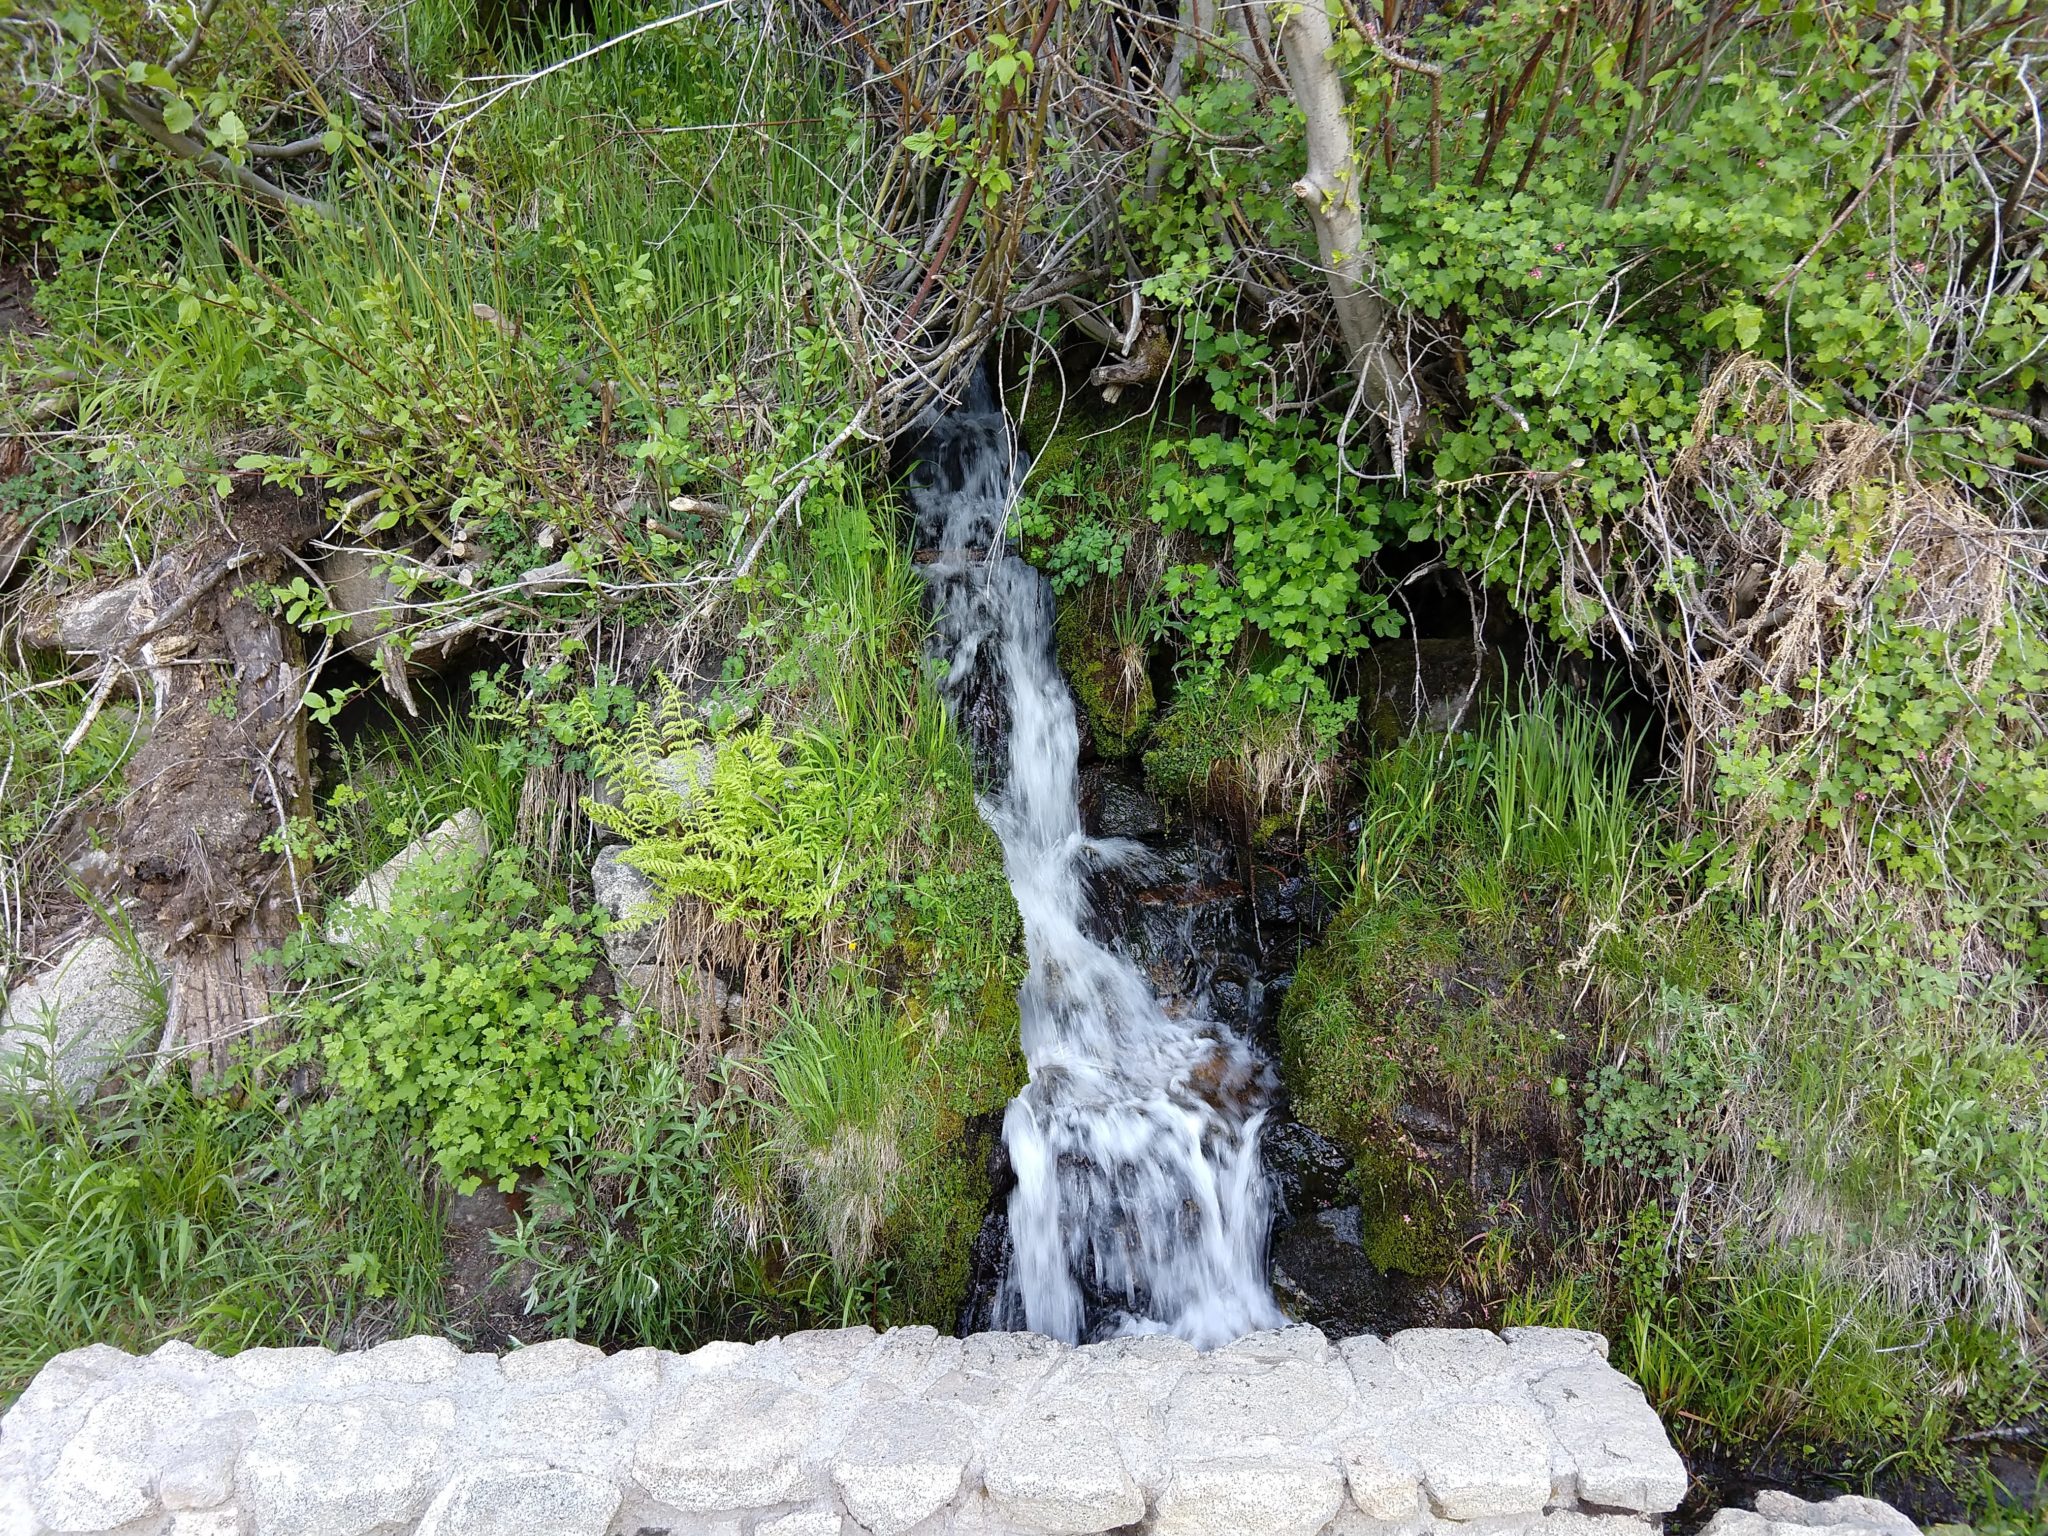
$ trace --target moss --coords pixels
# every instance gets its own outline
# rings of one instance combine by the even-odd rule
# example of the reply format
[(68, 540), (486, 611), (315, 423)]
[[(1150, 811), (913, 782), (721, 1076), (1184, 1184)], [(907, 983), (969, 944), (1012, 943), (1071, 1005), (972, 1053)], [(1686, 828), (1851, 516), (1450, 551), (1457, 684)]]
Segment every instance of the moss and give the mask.
[(1462, 1183), (1438, 1183), (1426, 1164), (1405, 1155), (1383, 1141), (1359, 1148), (1352, 1175), (1359, 1201), (1361, 1238), (1367, 1258), (1380, 1272), (1402, 1274), (1433, 1283), (1447, 1279), (1455, 1269), (1472, 1203)]
[(1055, 630), (1061, 669), (1069, 680), (1098, 752), (1109, 758), (1127, 758), (1143, 740), (1155, 715), (1156, 701), (1151, 679), (1142, 668), (1136, 669), (1138, 681), (1134, 690), (1125, 682), (1129, 674), (1112, 634), (1088, 623), (1088, 604), (1072, 603), (1063, 608)]
[(1148, 785), (1157, 796), (1188, 800), (1211, 812), (1233, 818), (1255, 845), (1298, 823), (1305, 812), (1327, 804), (1336, 775), (1332, 765), (1335, 743), (1320, 741), (1295, 712), (1264, 707), (1254, 701), (1243, 677), (1189, 678), (1154, 726), (1143, 760)]
[(921, 1043), (901, 1134), (907, 1180), (882, 1244), (893, 1262), (892, 1319), (951, 1329), (964, 1299), (971, 1245), (991, 1199), (987, 1162), (1001, 1112), (1024, 1082), (1017, 991), (1024, 969), (1022, 928), (993, 834), (974, 816), (964, 787), (953, 797), (967, 805), (964, 819), (950, 803), (942, 809), (942, 824), (951, 836), (952, 866), (921, 875), (911, 904), (912, 926), (900, 949), (921, 974), (902, 1001), (906, 1015), (916, 1020)]
[(1234, 751), (1228, 697), (1217, 689), (1191, 687), (1184, 690), (1156, 722), (1142, 760), (1148, 787), (1160, 797), (1188, 798), (1204, 794), (1221, 765), (1227, 762)]
[[(1553, 1027), (1558, 1015), (1554, 968), (1523, 965), (1517, 958), (1529, 936), (1510, 916), (1492, 923), (1409, 890), (1375, 903), (1356, 903), (1342, 911), (1321, 943), (1303, 960), (1279, 1023), (1282, 1067), (1297, 1113), (1305, 1123), (1340, 1143), (1351, 1156), (1365, 1255), (1376, 1269), (1436, 1284), (1459, 1277), (1466, 1241), (1490, 1224), (1482, 1209), (1498, 1202), (1496, 1154), (1516, 1141), (1563, 1045)], [(1425, 1147), (1406, 1129), (1419, 1121), (1458, 1128), (1466, 1144), (1446, 1148), (1437, 1130)], [(1483, 1199), (1474, 1179), (1491, 1190)]]
[(1439, 910), (1414, 897), (1346, 909), (1300, 967), (1283, 1008), (1279, 1027), (1283, 1070), (1301, 1120), (1355, 1150), (1371, 1146), (1414, 1073), (1416, 1036), (1429, 1028), (1415, 1006), (1436, 990), (1461, 953), (1459, 935)]
[(1515, 1121), (1534, 1091), (1546, 1088), (1577, 1030), (1553, 959), (1558, 947), (1537, 913), (1510, 904), (1492, 912), (1446, 907), (1419, 894), (1348, 906), (1302, 965), (1281, 1017), (1282, 1063), (1305, 1120), (1340, 1140), (1359, 1144), (1397, 1102), (1422, 1088), (1440, 1092), (1474, 1125)]

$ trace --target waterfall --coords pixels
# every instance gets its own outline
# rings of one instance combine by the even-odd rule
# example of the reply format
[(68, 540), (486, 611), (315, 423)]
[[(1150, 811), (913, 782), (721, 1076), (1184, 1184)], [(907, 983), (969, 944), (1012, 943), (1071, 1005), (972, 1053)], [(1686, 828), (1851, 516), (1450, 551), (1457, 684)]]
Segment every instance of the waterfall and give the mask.
[(1258, 1145), (1273, 1083), (1268, 1063), (1224, 1025), (1170, 1013), (1126, 954), (1090, 935), (1089, 879), (1141, 873), (1149, 855), (1140, 843), (1086, 836), (1078, 796), (1078, 730), (1072, 700), (1055, 661), (1053, 595), (1043, 575), (1004, 547), (1004, 531), (1024, 461), (999, 404), (984, 381), (960, 408), (929, 425), (908, 485), (935, 622), (934, 649), (948, 667), (941, 686), (977, 755), (981, 814), (998, 835), (1026, 935), (1029, 969), (1018, 999), (1029, 1083), (1007, 1109), (1003, 1133), (1017, 1181), (1009, 1201), (1010, 1256), (998, 1306), (998, 1322), (1070, 1341), (1166, 1330), (1208, 1347), (1282, 1321), (1263, 1275), (1270, 1203)]

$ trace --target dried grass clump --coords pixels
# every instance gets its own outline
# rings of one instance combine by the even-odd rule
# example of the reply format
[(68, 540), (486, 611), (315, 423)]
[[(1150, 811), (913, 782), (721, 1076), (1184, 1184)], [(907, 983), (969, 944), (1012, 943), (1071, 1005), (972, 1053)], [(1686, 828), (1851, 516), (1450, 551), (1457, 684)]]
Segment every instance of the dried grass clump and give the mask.
[(840, 1275), (853, 1276), (863, 1272), (878, 1253), (881, 1231), (895, 1205), (897, 1181), (905, 1166), (893, 1113), (872, 1127), (842, 1122), (824, 1148), (807, 1148), (791, 1160), (790, 1170)]
[[(1888, 433), (1865, 421), (1813, 421), (1813, 406), (1775, 365), (1742, 355), (1721, 367), (1702, 398), (1690, 443), (1630, 518), (1640, 553), (1620, 573), (1573, 570), (1613, 595), (1604, 607), (1632, 650), (1661, 672), (1681, 751), (1684, 805), (1696, 815), (1709, 807), (1788, 912), (1823, 894), (1867, 893), (1879, 880), (1853, 817), (1831, 830), (1815, 820), (1785, 822), (1760, 791), (1733, 803), (1714, 804), (1721, 754), (1734, 742), (1825, 775), (1842, 752), (1852, 699), (1807, 685), (1868, 652), (1879, 625), (1925, 632), (1965, 690), (1981, 691), (1998, 659), (2022, 548), (1953, 484), (1924, 480)], [(1943, 773), (1954, 756), (1954, 740), (1930, 758)]]

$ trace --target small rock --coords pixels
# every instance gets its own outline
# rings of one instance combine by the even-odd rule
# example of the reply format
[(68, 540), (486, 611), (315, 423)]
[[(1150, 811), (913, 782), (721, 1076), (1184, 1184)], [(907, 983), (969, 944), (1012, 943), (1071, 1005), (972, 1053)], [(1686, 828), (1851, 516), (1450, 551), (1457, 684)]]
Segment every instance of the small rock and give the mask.
[(34, 1509), (45, 1526), (59, 1532), (94, 1532), (113, 1529), (158, 1511), (150, 1445), (160, 1427), (188, 1422), (197, 1410), (186, 1395), (167, 1385), (144, 1384), (122, 1388), (95, 1405), (76, 1434), (65, 1444), (52, 1472), (33, 1493)]
[(251, 1536), (249, 1522), (236, 1507), (202, 1511), (182, 1510), (173, 1512), (162, 1536)]
[(914, 1401), (875, 1406), (864, 1412), (852, 1425), (831, 1465), (832, 1480), (850, 1514), (876, 1536), (898, 1536), (950, 1504), (957, 1496), (976, 1441), (972, 1422), (961, 1412), (937, 1404)]
[(1343, 1458), (1346, 1482), (1353, 1500), (1365, 1516), (1379, 1520), (1403, 1520), (1422, 1513), (1422, 1469), (1411, 1457), (1377, 1440), (1361, 1439), (1347, 1449)]
[(1003, 1515), (1028, 1530), (1058, 1536), (1081, 1536), (1135, 1523), (1143, 1517), (1147, 1501), (1116, 1450), (1112, 1430), (1100, 1417), (1029, 1407), (993, 1437), (984, 1455), (983, 1484), (990, 1499)]
[(1335, 1142), (1297, 1120), (1279, 1120), (1266, 1126), (1266, 1135), (1260, 1139), (1260, 1158), (1266, 1165), (1285, 1209), (1296, 1217), (1342, 1202), (1347, 1197), (1342, 1178), (1352, 1171), (1352, 1158)]
[(0, 1060), (27, 1065), (45, 1060), (56, 1085), (70, 1092), (75, 1102), (83, 1103), (136, 1044), (154, 1045), (152, 1037), (163, 1021), (160, 988), (149, 968), (131, 951), (103, 933), (81, 940), (52, 967), (12, 990), (0, 1019)]
[(348, 946), (369, 939), (374, 926), (364, 920), (368, 913), (391, 913), (396, 900), (430, 903), (438, 910), (451, 910), (462, 899), (490, 851), (491, 835), (479, 812), (466, 807), (412, 843), (358, 883), (330, 916), (325, 931), (329, 942)]
[(1601, 1334), (1583, 1330), (1537, 1327), (1510, 1327), (1503, 1330), (1501, 1336), (1508, 1345), (1516, 1365), (1526, 1367), (1577, 1363), (1589, 1358), (1605, 1361), (1609, 1358), (1609, 1341)]
[(677, 797), (686, 809), (711, 790), (717, 761), (717, 749), (709, 743), (701, 743), (652, 763), (650, 772), (657, 784)]
[[(417, 621), (421, 615), (410, 594), (391, 578), (392, 560), (371, 551), (346, 547), (328, 552), (319, 565), (332, 611), (347, 618), (336, 634), (342, 652), (369, 665), (395, 630)], [(459, 628), (440, 646), (420, 645), (399, 651), (407, 676), (439, 671), (475, 638), (475, 630)]]
[(1165, 813), (1155, 798), (1114, 775), (1104, 773), (1098, 781), (1094, 820), (1096, 833), (1100, 837), (1140, 839), (1157, 835), (1165, 828)]
[(1758, 1514), (1778, 1524), (1810, 1528), (1843, 1536), (1922, 1536), (1919, 1529), (1907, 1516), (1885, 1502), (1862, 1496), (1845, 1494), (1826, 1501), (1808, 1501), (1781, 1490), (1759, 1491), (1753, 1502)]
[(663, 975), (660, 963), (661, 942), (660, 903), (653, 883), (645, 873), (624, 861), (617, 844), (601, 848), (591, 863), (590, 873), (595, 904), (611, 919), (603, 938), (609, 964), (615, 977), (643, 998), (655, 995)]
[(754, 1528), (754, 1536), (841, 1536), (843, 1525), (842, 1517), (834, 1511), (802, 1510), (770, 1519)]
[(1343, 1498), (1343, 1479), (1334, 1464), (1298, 1457), (1262, 1456), (1241, 1458), (1221, 1457), (1179, 1464), (1161, 1497), (1151, 1529), (1155, 1536), (1315, 1536), (1337, 1513)]
[(569, 1379), (604, 1361), (606, 1356), (600, 1348), (571, 1339), (555, 1339), (515, 1349), (500, 1358), (499, 1368), (506, 1380), (524, 1383), (554, 1382)]
[(1423, 1490), (1434, 1513), (1442, 1519), (1457, 1520), (1541, 1513), (1550, 1497), (1553, 1479), (1548, 1435), (1534, 1411), (1484, 1397), (1442, 1399), (1426, 1408), (1419, 1407), (1390, 1428), (1390, 1443), (1420, 1468)]
[(1701, 1530), (1700, 1536), (1773, 1536), (1776, 1529), (1771, 1521), (1754, 1512), (1730, 1507), (1718, 1511)]
[(1331, 1350), (1327, 1337), (1318, 1327), (1302, 1324), (1294, 1324), (1285, 1327), (1255, 1331), (1213, 1352), (1218, 1355), (1236, 1357), (1269, 1364), (1285, 1361), (1306, 1361), (1320, 1366), (1331, 1359)]
[(1239, 1364), (1222, 1352), (1210, 1355), (1180, 1379), (1166, 1405), (1168, 1442), (1176, 1455), (1243, 1455), (1269, 1448), (1278, 1453), (1309, 1444), (1349, 1414), (1354, 1404), (1352, 1385), (1342, 1367), (1303, 1360), (1272, 1364)]
[(1556, 1368), (1535, 1379), (1528, 1389), (1548, 1415), (1548, 1429), (1576, 1467), (1578, 1496), (1592, 1506), (1659, 1515), (1678, 1508), (1690, 1480), (1655, 1411), (1649, 1407), (1639, 1387), (1603, 1361), (1586, 1358), (1581, 1364)]
[(816, 1397), (756, 1378), (689, 1378), (681, 1390), (656, 1405), (650, 1431), (638, 1442), (631, 1472), (648, 1494), (687, 1513), (719, 1514), (804, 1500), (820, 1490), (820, 1469), (806, 1451), (817, 1430), (822, 1404)]
[(448, 1438), (456, 1422), (455, 1404), (446, 1398), (418, 1401), (392, 1396), (369, 1395), (335, 1403), (277, 1404), (259, 1412), (257, 1434), (237, 1464), (237, 1499), (259, 1532), (316, 1531), (323, 1536), (365, 1536), (383, 1526), (408, 1524), (421, 1516), (447, 1470)]
[(1441, 1386), (1468, 1388), (1480, 1386), (1507, 1371), (1510, 1358), (1508, 1347), (1500, 1337), (1481, 1329), (1447, 1328), (1419, 1328), (1402, 1331), (1389, 1340), (1390, 1348), (1403, 1367), (1422, 1381)]

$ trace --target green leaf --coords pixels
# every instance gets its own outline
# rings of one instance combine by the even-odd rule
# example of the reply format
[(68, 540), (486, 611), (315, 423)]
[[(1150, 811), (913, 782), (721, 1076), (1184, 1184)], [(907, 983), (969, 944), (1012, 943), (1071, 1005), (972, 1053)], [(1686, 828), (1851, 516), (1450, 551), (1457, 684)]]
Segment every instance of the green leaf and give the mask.
[(248, 142), (248, 132), (245, 124), (236, 112), (229, 110), (221, 115), (214, 126), (206, 130), (206, 137), (214, 147), (232, 151), (240, 148)]
[(1755, 305), (1740, 301), (1729, 304), (1728, 311), (1738, 346), (1745, 350), (1753, 348), (1759, 338), (1764, 317), (1761, 309)]

